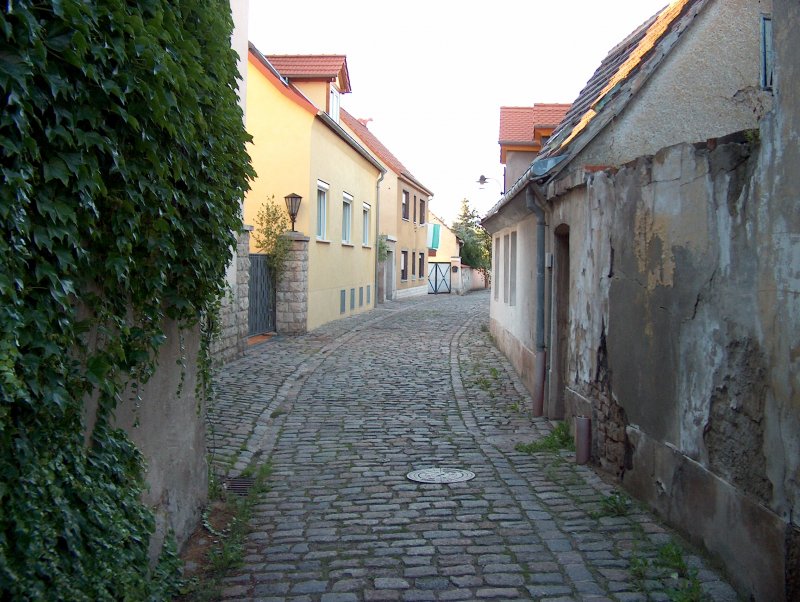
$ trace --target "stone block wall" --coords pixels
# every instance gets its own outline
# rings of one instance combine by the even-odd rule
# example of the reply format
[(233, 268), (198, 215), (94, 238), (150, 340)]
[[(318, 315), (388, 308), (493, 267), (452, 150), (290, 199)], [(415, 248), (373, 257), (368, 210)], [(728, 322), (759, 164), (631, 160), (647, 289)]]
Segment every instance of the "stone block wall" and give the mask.
[(228, 292), (222, 300), (220, 311), (220, 334), (219, 338), (212, 347), (212, 354), (221, 363), (225, 363), (241, 357), (245, 354), (248, 331), (249, 291), (249, 273), (250, 269), (249, 248), (250, 232), (253, 226), (245, 226), (244, 230), (238, 235), (236, 253), (228, 273)]
[(291, 244), (287, 258), (284, 272), (278, 283), (276, 293), (276, 330), (282, 334), (301, 334), (307, 332), (308, 314), (308, 250), (309, 238), (297, 232), (290, 232), (286, 234), (290, 238)]

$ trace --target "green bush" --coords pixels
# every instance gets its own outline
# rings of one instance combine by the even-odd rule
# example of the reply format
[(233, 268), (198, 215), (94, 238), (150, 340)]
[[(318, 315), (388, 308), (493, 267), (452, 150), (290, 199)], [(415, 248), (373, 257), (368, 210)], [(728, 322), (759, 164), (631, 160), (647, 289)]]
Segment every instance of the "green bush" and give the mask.
[[(238, 200), (244, 194), (251, 171), (244, 147), (247, 138), (236, 96), (236, 57), (229, 44), (232, 25), (228, 0), (146, 0), (134, 3), (121, 0), (8, 0), (0, 13), (0, 80), (5, 104), (0, 120), (3, 184), (0, 193), (0, 587), (2, 599), (69, 600), (140, 600), (169, 598), (175, 558), (151, 570), (148, 565), (149, 537), (155, 527), (152, 513), (139, 501), (143, 485), (142, 457), (123, 432), (112, 427), (113, 413), (127, 385), (144, 382), (153, 371), (155, 354), (165, 339), (161, 324), (168, 318), (188, 327), (213, 318), (212, 310), (223, 292), (225, 270), (241, 220)], [(85, 441), (84, 404), (91, 395), (99, 402), (95, 428)], [(207, 344), (199, 363), (207, 367)]]

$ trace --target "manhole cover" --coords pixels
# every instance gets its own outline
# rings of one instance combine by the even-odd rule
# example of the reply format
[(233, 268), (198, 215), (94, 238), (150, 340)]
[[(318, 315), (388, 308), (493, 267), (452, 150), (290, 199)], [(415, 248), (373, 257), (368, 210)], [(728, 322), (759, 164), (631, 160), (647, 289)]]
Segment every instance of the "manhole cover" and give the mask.
[(433, 467), (414, 471), (408, 473), (407, 478), (413, 481), (424, 483), (451, 483), (467, 481), (475, 477), (475, 473), (462, 469)]

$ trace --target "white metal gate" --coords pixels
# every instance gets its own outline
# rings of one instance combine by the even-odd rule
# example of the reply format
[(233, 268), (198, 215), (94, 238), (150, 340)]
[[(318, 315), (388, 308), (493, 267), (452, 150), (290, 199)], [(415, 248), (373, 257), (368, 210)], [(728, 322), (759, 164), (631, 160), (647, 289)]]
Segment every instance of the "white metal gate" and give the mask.
[(428, 286), (428, 294), (451, 293), (451, 272), (449, 263), (434, 263), (429, 263)]

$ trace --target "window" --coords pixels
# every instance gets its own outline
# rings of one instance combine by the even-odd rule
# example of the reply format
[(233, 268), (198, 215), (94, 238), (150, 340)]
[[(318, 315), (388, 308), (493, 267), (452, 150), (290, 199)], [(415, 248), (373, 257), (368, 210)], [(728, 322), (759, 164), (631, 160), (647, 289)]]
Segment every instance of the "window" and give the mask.
[(328, 115), (339, 124), (340, 118), (340, 92), (332, 86), (330, 86), (329, 101)]
[(359, 288), (359, 307), (362, 307), (364, 304), (364, 287), (362, 286), (360, 287)]
[(408, 258), (408, 251), (402, 251), (400, 256), (401, 260), (400, 272), (401, 276), (401, 281), (407, 280), (408, 276), (407, 270)]
[(340, 314), (344, 314), (346, 310), (346, 292), (344, 289), (340, 290)]
[(416, 274), (416, 263), (414, 260), (416, 253), (412, 251), (411, 256), (411, 269), (412, 276), (413, 278)]
[(771, 90), (773, 83), (773, 42), (771, 16), (763, 15), (761, 21), (761, 87), (765, 90)]
[(344, 192), (342, 207), (342, 243), (350, 243), (351, 241), (352, 206), (353, 197)]
[(419, 222), (421, 225), (426, 223), (426, 215), (425, 208), (426, 204), (424, 199), (420, 199), (419, 206), (420, 204), (419, 215)]
[(367, 204), (363, 204), (362, 213), (362, 246), (369, 246), (370, 242), (370, 205)]
[(403, 220), (408, 220), (409, 216), (409, 195), (408, 191), (402, 191), (402, 197), (401, 216)]
[(499, 280), (500, 272), (499, 266), (500, 258), (500, 237), (495, 238), (494, 263), (494, 274), (492, 279), (494, 291), (494, 300), (497, 301), (499, 300), (499, 288), (500, 278)]
[(325, 240), (327, 232), (326, 233), (327, 213), (327, 194), (329, 187), (327, 183), (318, 180), (317, 185), (317, 223), (316, 236), (318, 239)]
[(371, 303), (371, 286), (369, 285), (368, 284), (366, 288), (367, 292), (367, 299), (366, 301), (368, 305)]
[(517, 234), (515, 231), (510, 234), (510, 259), (509, 274), (510, 278), (509, 293), (509, 304), (513, 307), (516, 303), (516, 289), (517, 253)]
[(350, 308), (351, 310), (355, 309), (355, 288), (351, 288), (350, 291)]
[(419, 252), (419, 256), (418, 261), (419, 261), (418, 270), (419, 277), (422, 278), (424, 273), (424, 254)]
[(510, 268), (509, 264), (510, 252), (510, 238), (507, 233), (503, 238), (503, 299), (504, 303), (508, 303), (509, 299), (509, 272)]
[(413, 222), (416, 223), (417, 221), (417, 198), (415, 194), (414, 196), (413, 215)]

